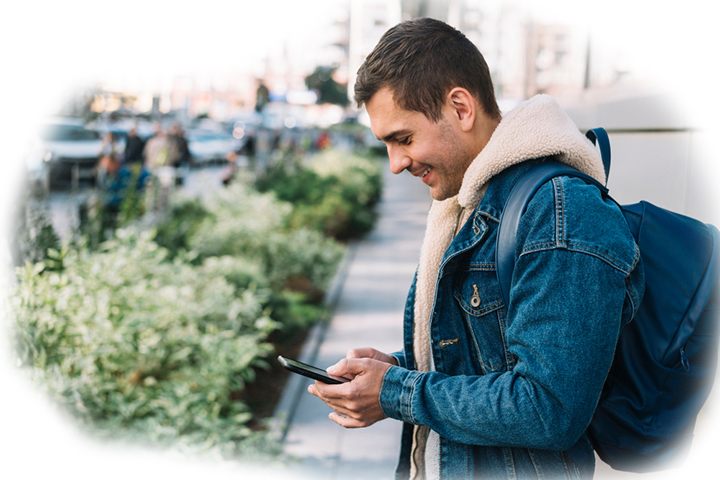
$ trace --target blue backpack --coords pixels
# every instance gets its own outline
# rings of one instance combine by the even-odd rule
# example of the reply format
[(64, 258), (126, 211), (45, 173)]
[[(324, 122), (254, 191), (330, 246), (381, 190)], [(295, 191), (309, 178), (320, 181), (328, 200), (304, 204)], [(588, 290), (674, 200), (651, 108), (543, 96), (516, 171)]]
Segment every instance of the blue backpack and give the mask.
[[(652, 472), (672, 467), (685, 458), (689, 449), (697, 415), (710, 393), (718, 361), (718, 314), (720, 310), (717, 287), (720, 270), (717, 247), (720, 233), (715, 227), (643, 202), (620, 207), (640, 250), (645, 272), (645, 293), (636, 316), (621, 332), (610, 371), (587, 433), (599, 457), (614, 469), (637, 472)], [(537, 165), (521, 178), (508, 199), (502, 215), (497, 237), (496, 256), (497, 274), (504, 300), (507, 306), (516, 258), (516, 234), (520, 219), (529, 201), (542, 184), (557, 176), (575, 177), (597, 186), (608, 199), (608, 189), (592, 178), (566, 165), (551, 160)], [(592, 129), (585, 134), (594, 143), (598, 141), (607, 179), (610, 167), (610, 145), (605, 129)]]

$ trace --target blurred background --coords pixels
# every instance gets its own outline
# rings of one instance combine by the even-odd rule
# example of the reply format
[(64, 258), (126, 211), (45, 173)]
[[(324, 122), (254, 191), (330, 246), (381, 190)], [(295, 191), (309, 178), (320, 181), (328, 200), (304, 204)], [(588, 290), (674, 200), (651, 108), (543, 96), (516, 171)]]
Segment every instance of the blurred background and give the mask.
[[(645, 1), (610, 1), (588, 11), (588, 2), (499, 0), (300, 1), (228, 2), (217, 0), (183, 6), (164, 1), (140, 2), (131, 0), (115, 7), (74, 0), (63, 6), (41, 1), (33, 8), (12, 5), (3, 19), (5, 105), (2, 135), (8, 139), (6, 168), (9, 191), (18, 184), (9, 180), (22, 169), (43, 180), (63, 156), (66, 164), (77, 156), (81, 165), (91, 155), (77, 143), (67, 151), (53, 153), (47, 135), (43, 139), (38, 124), (78, 119), (97, 134), (94, 147), (85, 141), (85, 149), (98, 149), (103, 134), (112, 131), (121, 149), (132, 125), (145, 141), (159, 128), (183, 127), (194, 165), (224, 162), (224, 154), (254, 138), (261, 157), (279, 143), (311, 141), (305, 133), (344, 123), (367, 125), (367, 118), (351, 104), (354, 73), (384, 31), (400, 20), (428, 15), (449, 21), (478, 45), (490, 66), (500, 106), (505, 111), (538, 92), (555, 96), (582, 130), (601, 125), (611, 132), (616, 159), (633, 158), (634, 162), (616, 162), (610, 185), (621, 201), (631, 201), (629, 189), (661, 205), (710, 219), (706, 193), (715, 191), (702, 181), (713, 163), (699, 157), (706, 139), (698, 132), (713, 121), (714, 91), (714, 61), (709, 53), (716, 37), (706, 3), (692, 1), (666, 9)], [(645, 164), (637, 153), (653, 150)]]
[[(429, 16), (444, 20), (464, 32), (479, 48), (489, 64), (502, 112), (541, 92), (554, 96), (582, 130), (600, 126), (608, 129), (613, 149), (613, 166), (609, 186), (616, 199), (625, 204), (642, 199), (720, 225), (717, 182), (720, 177), (713, 133), (717, 129), (717, 29), (710, 3), (696, 0), (664, 5), (648, 1), (610, 1), (434, 0), (267, 0), (263, 2), (210, 0), (202, 2), (128, 1), (118, 3), (72, 0), (65, 2), (29, 2), (7, 6), (0, 21), (2, 114), (0, 120), (0, 144), (3, 148), (0, 219), (9, 239), (18, 208), (38, 203), (60, 240), (71, 238), (82, 221), (82, 210), (105, 180), (98, 166), (109, 148), (113, 156), (149, 165), (160, 186), (206, 198), (222, 187), (222, 180), (238, 172), (267, 173), (272, 166), (304, 163), (302, 159), (331, 151), (376, 158), (384, 151), (369, 131), (367, 114), (351, 103), (355, 72), (383, 33), (394, 24), (413, 17)], [(58, 457), (65, 449), (90, 448), (64, 429), (42, 400), (29, 393), (19, 396), (3, 387), (4, 449), (17, 437), (49, 437), (38, 451), (15, 452), (14, 468), (46, 455), (49, 444), (56, 445)], [(170, 145), (185, 144), (172, 159), (151, 157), (146, 146), (160, 136)], [(130, 458), (145, 463), (149, 472), (167, 472), (171, 463), (135, 451)], [(3, 245), (0, 261), (7, 267), (23, 263), (17, 247)], [(14, 388), (25, 389), (2, 363), (3, 378)], [(38, 417), (32, 424), (48, 428), (27, 433), (23, 416)], [(334, 232), (333, 239), (342, 242), (353, 235)], [(103, 456), (101, 462), (119, 460)]]

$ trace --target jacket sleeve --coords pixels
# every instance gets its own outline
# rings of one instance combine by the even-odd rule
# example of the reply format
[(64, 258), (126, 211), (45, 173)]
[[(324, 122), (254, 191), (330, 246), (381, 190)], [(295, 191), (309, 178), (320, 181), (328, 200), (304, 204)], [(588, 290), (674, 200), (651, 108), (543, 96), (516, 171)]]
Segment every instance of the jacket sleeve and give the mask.
[(407, 368), (407, 365), (405, 356), (404, 351), (400, 351), (389, 354), (390, 356), (395, 358), (398, 364), (401, 368)]
[[(531, 218), (523, 219), (518, 237), (522, 250), (514, 272), (505, 341), (514, 361), (514, 367), (508, 371), (475, 376), (450, 376), (440, 372), (422, 373), (394, 366), (386, 372), (380, 394), (381, 407), (386, 415), (413, 424), (426, 425), (443, 437), (466, 444), (566, 450), (576, 443), (589, 425), (611, 364), (617, 339), (622, 326), (624, 308), (629, 296), (627, 285), (632, 283), (629, 279), (639, 261), (639, 254), (629, 234), (617, 234), (617, 246), (602, 237), (606, 232), (573, 235), (563, 234), (562, 241), (537, 242), (533, 222), (553, 215), (551, 201), (547, 207), (528, 209)], [(592, 204), (577, 206), (578, 212), (590, 219), (597, 213)], [(546, 196), (553, 194), (544, 186)]]

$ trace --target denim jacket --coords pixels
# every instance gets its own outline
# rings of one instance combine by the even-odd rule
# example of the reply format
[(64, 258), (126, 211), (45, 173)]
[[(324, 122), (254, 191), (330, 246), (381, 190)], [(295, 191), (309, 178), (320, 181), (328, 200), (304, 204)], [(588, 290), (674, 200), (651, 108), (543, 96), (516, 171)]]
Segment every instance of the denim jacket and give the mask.
[(522, 218), (517, 237), (518, 258), (512, 280), (509, 307), (503, 303), (495, 269), (496, 234), (503, 207), (514, 184), (536, 160), (509, 167), (491, 180), (483, 197), (444, 254), (437, 277), (430, 324), (431, 348), (435, 371), (418, 373), (413, 355), (413, 322), (416, 281), (410, 289), (404, 315), (404, 349), (394, 354), (400, 365), (391, 367), (384, 376), (380, 396), (381, 407), (387, 416), (405, 422), (397, 478), (409, 478), (413, 425), (426, 425), (440, 436), (440, 475), (442, 479), (497, 478), (591, 478), (594, 471), (594, 453), (585, 432), (594, 413), (622, 326), (632, 319), (644, 291), (644, 278), (639, 251), (616, 204), (602, 197), (598, 189), (579, 180), (561, 177), (550, 180), (535, 194)]

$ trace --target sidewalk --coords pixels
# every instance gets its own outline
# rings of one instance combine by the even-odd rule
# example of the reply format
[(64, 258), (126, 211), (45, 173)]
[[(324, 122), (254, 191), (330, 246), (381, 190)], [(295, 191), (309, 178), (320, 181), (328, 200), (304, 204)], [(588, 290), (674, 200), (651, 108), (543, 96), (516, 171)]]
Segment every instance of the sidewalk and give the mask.
[[(379, 208), (380, 216), (375, 229), (368, 237), (351, 246), (333, 318), (321, 336), (316, 352), (303, 352), (306, 356), (303, 360), (321, 367), (332, 365), (354, 347), (370, 346), (387, 353), (399, 350), (402, 346), (402, 322), (405, 300), (417, 266), (427, 215), (431, 200), (429, 189), (409, 174), (393, 175), (386, 164), (384, 174), (384, 193)], [(401, 423), (389, 418), (364, 429), (344, 429), (327, 418), (332, 409), (305, 390), (312, 381), (294, 374), (296, 381), (288, 383), (285, 397), (292, 397), (295, 404), (285, 440), (285, 452), (301, 460), (292, 470), (300, 478), (312, 478), (318, 480), (380, 480), (393, 478), (399, 451)]]

